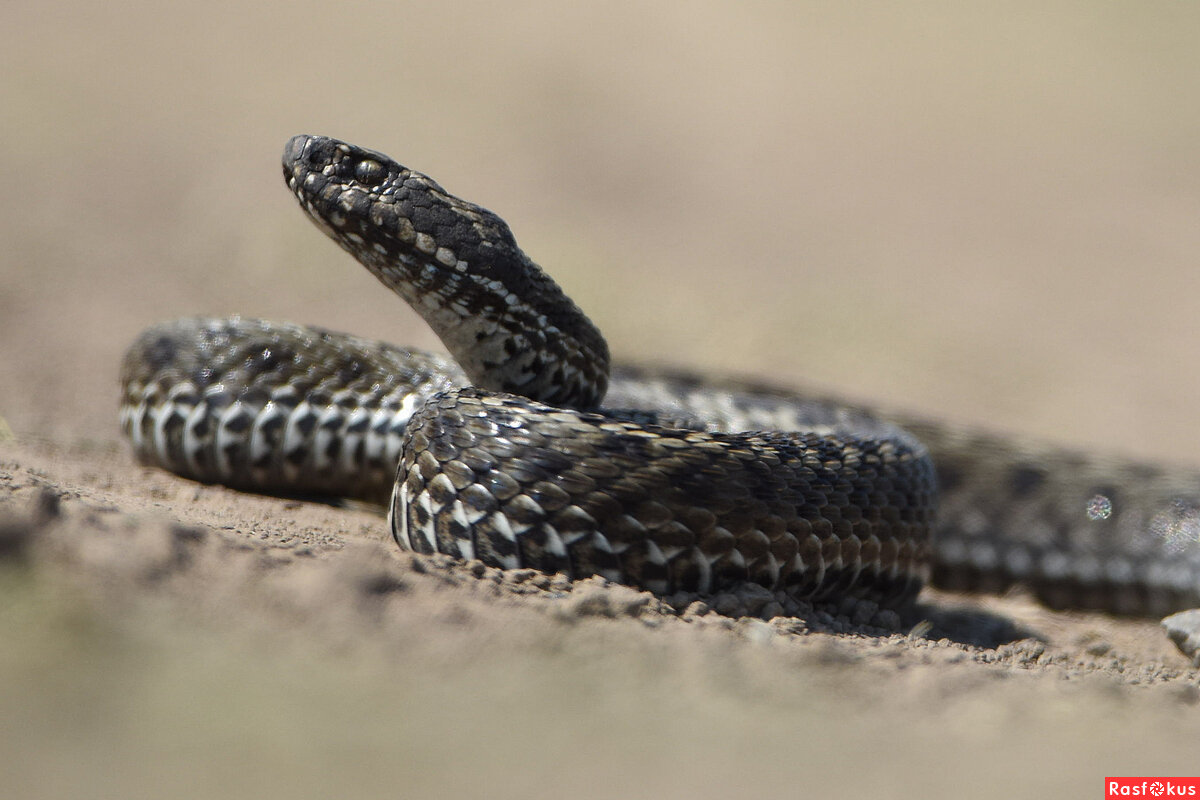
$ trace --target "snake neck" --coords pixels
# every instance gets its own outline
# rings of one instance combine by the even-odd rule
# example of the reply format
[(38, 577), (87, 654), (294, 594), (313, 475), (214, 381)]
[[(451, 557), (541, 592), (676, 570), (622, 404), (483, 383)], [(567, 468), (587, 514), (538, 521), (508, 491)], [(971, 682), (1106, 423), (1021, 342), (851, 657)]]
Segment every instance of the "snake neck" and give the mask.
[(301, 135), (290, 139), (283, 157), (283, 173), (291, 189), (315, 224), (422, 315), (476, 387), (515, 394), (550, 404), (585, 409), (598, 407), (607, 389), (610, 359), (608, 347), (600, 332), (561, 288), (521, 251), (506, 224), (492, 212), (449, 194), (428, 176), (406, 168), (382, 154), (325, 137)]

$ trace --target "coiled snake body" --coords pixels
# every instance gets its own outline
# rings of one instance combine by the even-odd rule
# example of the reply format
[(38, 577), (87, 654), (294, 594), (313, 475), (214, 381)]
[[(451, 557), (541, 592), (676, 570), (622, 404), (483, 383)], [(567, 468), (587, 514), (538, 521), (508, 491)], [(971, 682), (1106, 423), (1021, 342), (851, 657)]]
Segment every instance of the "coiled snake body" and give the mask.
[(595, 574), (660, 592), (713, 591), (748, 580), (802, 599), (848, 595), (899, 604), (913, 597), (929, 574), (949, 586), (997, 588), (1022, 580), (1053, 604), (1095, 606), (1131, 613), (1159, 613), (1200, 602), (1200, 475), (1105, 461), (913, 419), (899, 426), (859, 410), (767, 388), (610, 366), (607, 344), (586, 316), (517, 246), (505, 222), (379, 153), (323, 137), (296, 136), (287, 144), (282, 165), (288, 185), (316, 224), (426, 318), (454, 359), (309, 327), (241, 318), (194, 318), (154, 326), (126, 354), (122, 374), (121, 424), (140, 460), (200, 480), (264, 492), (350, 496), (388, 504), (391, 533), (402, 547), (580, 576)]

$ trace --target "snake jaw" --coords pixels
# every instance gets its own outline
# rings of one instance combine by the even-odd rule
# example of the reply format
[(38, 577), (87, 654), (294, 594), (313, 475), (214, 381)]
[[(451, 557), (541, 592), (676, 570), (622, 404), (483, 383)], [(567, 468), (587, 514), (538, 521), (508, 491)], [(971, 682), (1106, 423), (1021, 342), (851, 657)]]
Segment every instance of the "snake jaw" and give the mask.
[(431, 178), (401, 165), (382, 154), (325, 137), (298, 136), (289, 141), (283, 156), (283, 175), (305, 211), (320, 228), (423, 316), (476, 386), (576, 408), (595, 408), (601, 403), (608, 383), (609, 350), (597, 328), (548, 276), (519, 249), (507, 225), (492, 212), (449, 194)]

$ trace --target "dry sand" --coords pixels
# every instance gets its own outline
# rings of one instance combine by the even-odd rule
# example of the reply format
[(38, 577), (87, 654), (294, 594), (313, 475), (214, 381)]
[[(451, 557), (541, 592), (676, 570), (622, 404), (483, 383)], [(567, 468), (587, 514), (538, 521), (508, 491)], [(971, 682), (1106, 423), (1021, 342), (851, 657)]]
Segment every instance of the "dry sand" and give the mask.
[(372, 511), (258, 497), (190, 483), (134, 465), (115, 427), (116, 370), (122, 350), (144, 325), (176, 315), (237, 312), (307, 322), (421, 346), (434, 344), (414, 317), (301, 218), (279, 178), (278, 153), (291, 133), (325, 133), (382, 149), (507, 217), (526, 250), (562, 280), (625, 357), (811, 382), (896, 407), (1164, 461), (1195, 461), (1199, 289), (1200, 107), (1195, 98), (1200, 10), (1171, 4), (1030, 3), (1001, 11), (711, 2), (661, 9), (639, 4), (316, 4), (9, 3), (0, 50), (8, 176), (0, 204), (0, 664), (0, 795), (14, 797), (649, 796), (1101, 796), (1104, 775), (1195, 774), (1200, 676), (1152, 622), (1048, 612), (1022, 596), (976, 599), (929, 592), (920, 615), (934, 626), (925, 636), (858, 628), (832, 614), (801, 621), (671, 612), (659, 599), (623, 588), (501, 573), (400, 554)]
[(1010, 793), (1013, 780), (1041, 791), (1094, 789), (1105, 772), (1186, 772), (1194, 755), (1199, 676), (1152, 623), (1046, 612), (1024, 598), (975, 600), (931, 592), (920, 612), (935, 628), (924, 635), (871, 630), (826, 612), (808, 619), (727, 617), (692, 606), (682, 615), (648, 594), (594, 580), (579, 582), (406, 555), (382, 540), (382, 520), (370, 512), (238, 494), (132, 466), (118, 449), (9, 444), (0, 454), (0, 538), (7, 556), (0, 579), (6, 599), (0, 622), (3, 638), (5, 784), (12, 797), (245, 796), (517, 796), (550, 788), (580, 796), (721, 796), (744, 791), (895, 796), (958, 796), (964, 785), (985, 796)]

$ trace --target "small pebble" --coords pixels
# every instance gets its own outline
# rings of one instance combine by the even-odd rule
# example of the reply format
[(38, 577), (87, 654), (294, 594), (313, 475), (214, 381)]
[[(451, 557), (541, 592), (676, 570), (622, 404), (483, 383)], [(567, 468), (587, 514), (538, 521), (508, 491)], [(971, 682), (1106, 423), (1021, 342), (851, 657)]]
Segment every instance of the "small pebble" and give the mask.
[(1200, 667), (1200, 609), (1192, 609), (1168, 616), (1161, 621), (1162, 626), (1180, 651), (1192, 660), (1193, 666)]
[(756, 645), (767, 645), (775, 639), (775, 632), (769, 624), (759, 619), (747, 617), (741, 620), (739, 627), (739, 634), (749, 642)]
[(572, 595), (567, 608), (572, 613), (577, 616), (595, 616), (612, 617), (616, 616), (616, 611), (610, 602), (609, 593), (598, 587), (578, 588)]

